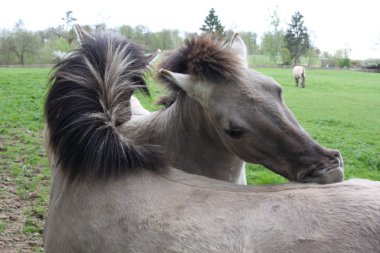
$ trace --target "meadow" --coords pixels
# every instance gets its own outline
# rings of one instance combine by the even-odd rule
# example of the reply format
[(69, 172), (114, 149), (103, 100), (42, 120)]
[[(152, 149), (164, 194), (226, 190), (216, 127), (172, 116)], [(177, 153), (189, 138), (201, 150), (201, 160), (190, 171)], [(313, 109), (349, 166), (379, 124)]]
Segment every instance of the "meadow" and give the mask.
[[(49, 196), (50, 178), (50, 171), (44, 149), (43, 132), (43, 104), (48, 85), (49, 68), (0, 68), (0, 195), (1, 199), (0, 214), (0, 251), (13, 252), (42, 252), (42, 243), (41, 236), (44, 224)], [(272, 77), (283, 86), (285, 102), (293, 112), (304, 129), (316, 140), (324, 146), (340, 150), (344, 159), (346, 179), (353, 178), (366, 178), (380, 181), (380, 74), (338, 70), (307, 70), (306, 89), (295, 88), (290, 69), (260, 68), (256, 70)], [(283, 178), (257, 165), (248, 164), (246, 169), (249, 184), (268, 184), (286, 182)], [(137, 94), (143, 105), (150, 111), (160, 109), (153, 103), (166, 91), (151, 78), (149, 80), (150, 98)]]

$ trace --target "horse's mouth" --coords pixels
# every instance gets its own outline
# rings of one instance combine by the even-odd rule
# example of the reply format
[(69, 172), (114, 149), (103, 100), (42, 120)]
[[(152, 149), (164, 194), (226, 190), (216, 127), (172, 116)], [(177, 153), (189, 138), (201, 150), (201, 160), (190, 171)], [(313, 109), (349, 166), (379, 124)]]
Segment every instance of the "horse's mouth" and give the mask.
[(320, 167), (313, 169), (308, 173), (307, 174), (301, 173), (297, 176), (297, 180), (298, 182), (307, 183), (311, 183), (326, 184), (340, 182), (344, 180), (344, 169), (343, 160), (340, 158), (336, 158), (336, 161), (332, 164), (322, 167)]

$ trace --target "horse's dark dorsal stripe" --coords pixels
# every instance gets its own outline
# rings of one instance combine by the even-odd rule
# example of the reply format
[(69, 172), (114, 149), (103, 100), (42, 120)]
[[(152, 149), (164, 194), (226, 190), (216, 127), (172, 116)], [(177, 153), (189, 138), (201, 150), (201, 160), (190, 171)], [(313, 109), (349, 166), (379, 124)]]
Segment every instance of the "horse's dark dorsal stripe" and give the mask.
[[(225, 47), (223, 43), (210, 35), (206, 34), (201, 36), (196, 36), (186, 39), (184, 47), (169, 53), (161, 62), (159, 67), (178, 73), (187, 74), (191, 75), (196, 80), (215, 82), (236, 81), (240, 76), (240, 71), (241, 65), (238, 58), (230, 48)], [(172, 94), (167, 97), (162, 98), (159, 103), (168, 106), (181, 94), (181, 89), (174, 83), (168, 80), (161, 74), (157, 77), (168, 87)]]
[(70, 54), (68, 58), (55, 66), (51, 81), (52, 85), (48, 93), (45, 108), (46, 118), (50, 136), (50, 147), (57, 157), (59, 166), (70, 179), (81, 178), (89, 176), (105, 178), (116, 177), (128, 171), (133, 171), (140, 167), (154, 169), (166, 167), (161, 149), (153, 146), (136, 146), (128, 142), (118, 131), (118, 126), (130, 119), (131, 115), (129, 101), (134, 89), (146, 89), (144, 78), (144, 72), (148, 64), (141, 48), (137, 45), (112, 34), (99, 34), (92, 37), (84, 38), (83, 42), (79, 48)]

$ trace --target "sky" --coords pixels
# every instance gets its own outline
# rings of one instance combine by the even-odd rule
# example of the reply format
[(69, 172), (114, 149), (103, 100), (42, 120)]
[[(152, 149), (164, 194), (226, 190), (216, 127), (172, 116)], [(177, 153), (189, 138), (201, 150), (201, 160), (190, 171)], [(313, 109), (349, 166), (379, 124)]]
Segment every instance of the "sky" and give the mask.
[(271, 30), (270, 21), (270, 16), (276, 8), (281, 21), (280, 28), (286, 30), (293, 14), (298, 11), (304, 16), (304, 24), (308, 29), (312, 40), (312, 44), (321, 50), (334, 54), (338, 49), (351, 48), (350, 58), (361, 60), (371, 58), (380, 58), (380, 27), (379, 23), (380, 7), (380, 0), (341, 1), (325, 0), (310, 1), (304, 0), (262, 0), (258, 1), (250, 0), (190, 0), (186, 1), (174, 0), (158, 0), (154, 1), (142, 0), (91, 0), (9, 0), (2, 2), (0, 10), (0, 29), (11, 29), (18, 20), (22, 20), (26, 29), (36, 31), (63, 24), (62, 18), (67, 11), (73, 11), (73, 17), (77, 18), (76, 23), (93, 25), (104, 21), (109, 28), (115, 28), (124, 24), (133, 26), (144, 25), (154, 32), (165, 29), (176, 29), (183, 32), (198, 32), (210, 9), (214, 8), (217, 15), (226, 29), (231, 29), (236, 32), (243, 31), (257, 32), (259, 39), (264, 32)]

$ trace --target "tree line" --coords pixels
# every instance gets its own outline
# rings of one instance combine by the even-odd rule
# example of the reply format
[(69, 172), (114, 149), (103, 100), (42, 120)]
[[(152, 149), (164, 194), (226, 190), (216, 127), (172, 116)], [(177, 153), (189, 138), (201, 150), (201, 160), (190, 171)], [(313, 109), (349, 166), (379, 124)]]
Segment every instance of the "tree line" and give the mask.
[[(77, 47), (78, 43), (75, 32), (71, 26), (62, 25), (35, 32), (26, 30), (22, 22), (18, 22), (13, 29), (0, 31), (0, 65), (25, 64), (44, 64), (55, 63), (61, 59), (69, 52)], [(117, 31), (128, 38), (144, 45), (148, 51), (154, 51), (157, 49), (165, 50), (174, 48), (181, 44), (183, 40), (178, 30), (174, 30), (164, 29), (159, 32), (152, 32), (146, 27), (141, 25), (134, 27), (127, 25), (123, 25), (115, 29), (110, 29)], [(108, 30), (103, 23), (102, 25), (91, 26), (87, 25), (83, 26), (86, 31), (91, 32), (98, 30)]]
[[(243, 32), (242, 35), (243, 39), (247, 44), (248, 53), (251, 54), (267, 55), (271, 60), (275, 64), (279, 63), (285, 65), (298, 65), (302, 56), (306, 56), (310, 59), (314, 57), (318, 57), (320, 53), (319, 49), (312, 46), (310, 41), (310, 37), (307, 29), (304, 25), (303, 16), (300, 12), (296, 12), (292, 17), (291, 22), (285, 33), (281, 28), (280, 30), (280, 19), (276, 8), (270, 16), (270, 24), (271, 30), (264, 33), (262, 36), (260, 46), (257, 42), (257, 34), (248, 32), (248, 33)], [(204, 24), (200, 29), (205, 32), (214, 33), (222, 37), (229, 37), (229, 31), (224, 31), (224, 27), (216, 14), (214, 9), (211, 9), (208, 15), (205, 19)], [(311, 60), (309, 60), (309, 64), (312, 64)]]
[[(360, 66), (364, 68), (375, 68), (380, 60), (362, 61), (353, 61), (348, 57), (351, 51), (350, 47), (337, 50), (333, 56), (327, 52), (323, 52), (317, 47), (312, 45), (308, 29), (304, 24), (304, 17), (299, 11), (293, 15), (286, 31), (280, 30), (280, 19), (276, 8), (270, 15), (270, 24), (271, 30), (263, 33), (260, 44), (257, 43), (257, 33), (247, 32), (240, 33), (247, 45), (248, 53), (252, 55), (267, 55), (274, 64), (289, 65), (295, 65), (300, 64), (301, 57), (307, 60), (307, 65), (312, 65), (316, 59), (321, 60), (322, 67), (336, 67), (345, 68), (353, 66), (358, 67)], [(211, 9), (207, 17), (205, 18), (204, 23), (200, 29), (204, 32), (214, 33), (222, 37), (229, 37), (232, 31), (225, 31), (219, 17), (215, 14), (215, 10)]]
[[(0, 65), (22, 64), (33, 64), (54, 63), (66, 55), (66, 53), (77, 47), (76, 35), (73, 29), (73, 25), (77, 19), (73, 17), (73, 12), (68, 11), (62, 19), (63, 24), (56, 27), (51, 27), (41, 31), (30, 31), (25, 28), (22, 21), (17, 22), (11, 30), (3, 29), (0, 33)], [(266, 32), (261, 36), (260, 41), (257, 33), (249, 31), (240, 33), (247, 46), (248, 54), (253, 55), (264, 55), (269, 57), (274, 64), (294, 65), (299, 64), (301, 57), (307, 57), (309, 65), (313, 64), (313, 59), (324, 56), (329, 59), (333, 57), (326, 52), (322, 53), (317, 47), (312, 46), (307, 28), (305, 27), (302, 13), (296, 12), (292, 17), (287, 30), (283, 31), (280, 27), (280, 19), (276, 10), (274, 10), (270, 17), (271, 30)], [(98, 30), (114, 30), (118, 32), (122, 35), (145, 46), (147, 51), (166, 50), (175, 48), (183, 44), (183, 37), (189, 36), (188, 32), (183, 34), (176, 30), (164, 29), (158, 32), (151, 32), (148, 27), (141, 25), (133, 27), (129, 25), (125, 25), (112, 29), (108, 29), (105, 23), (100, 23), (92, 26), (88, 25), (83, 26), (84, 29), (90, 32)], [(214, 33), (219, 36), (227, 39), (232, 35), (232, 31), (226, 31), (214, 9), (211, 9), (204, 20), (204, 24), (200, 28), (201, 32)], [(339, 51), (340, 66), (350, 66), (351, 62), (348, 56), (350, 51), (348, 49)]]

